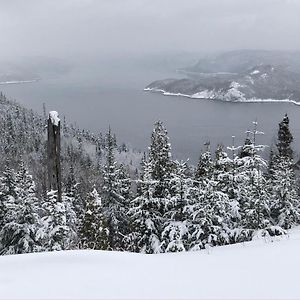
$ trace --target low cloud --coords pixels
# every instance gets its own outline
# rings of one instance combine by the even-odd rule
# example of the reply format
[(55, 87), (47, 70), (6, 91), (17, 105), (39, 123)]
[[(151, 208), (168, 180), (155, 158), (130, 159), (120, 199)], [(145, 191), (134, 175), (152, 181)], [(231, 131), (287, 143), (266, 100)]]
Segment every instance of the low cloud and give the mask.
[(300, 41), (298, 37), (300, 29), (300, 0), (190, 0), (186, 1), (178, 0), (41, 0), (0, 0), (0, 25), (1, 49), (2, 55), (20, 56), (33, 55), (58, 56), (63, 57), (91, 55), (95, 56), (120, 55), (126, 53), (147, 53), (169, 51), (213, 51), (244, 48), (283, 49), (295, 50), (300, 48)]

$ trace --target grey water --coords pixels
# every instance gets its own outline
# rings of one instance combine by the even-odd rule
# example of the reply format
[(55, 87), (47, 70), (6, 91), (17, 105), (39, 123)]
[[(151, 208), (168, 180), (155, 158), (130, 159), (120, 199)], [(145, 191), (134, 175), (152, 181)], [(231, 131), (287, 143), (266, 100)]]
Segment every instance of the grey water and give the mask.
[(47, 110), (56, 110), (69, 121), (97, 133), (106, 131), (109, 125), (116, 134), (120, 143), (125, 142), (137, 150), (146, 151), (150, 141), (150, 137), (154, 122), (158, 120), (163, 121), (169, 133), (174, 157), (178, 159), (189, 159), (194, 164), (198, 158), (200, 152), (204, 147), (204, 143), (210, 141), (212, 149), (219, 143), (229, 147), (232, 142), (232, 136), (235, 136), (236, 144), (242, 144), (245, 137), (245, 131), (252, 128), (252, 121), (257, 120), (259, 130), (264, 131), (264, 135), (258, 138), (259, 143), (270, 145), (276, 143), (276, 135), (279, 121), (288, 113), (294, 138), (294, 148), (296, 152), (300, 152), (300, 106), (284, 103), (227, 103), (216, 101), (191, 99), (173, 96), (165, 96), (155, 93), (144, 92), (143, 88), (153, 80), (179, 76), (175, 73), (149, 70), (145, 68), (128, 67), (123, 69), (115, 66), (111, 69), (92, 66), (83, 68), (73, 69), (70, 73), (52, 78), (45, 78), (35, 83), (7, 85), (0, 86), (0, 90), (4, 92), (7, 96), (36, 111), (42, 112), (42, 104), (45, 103)]

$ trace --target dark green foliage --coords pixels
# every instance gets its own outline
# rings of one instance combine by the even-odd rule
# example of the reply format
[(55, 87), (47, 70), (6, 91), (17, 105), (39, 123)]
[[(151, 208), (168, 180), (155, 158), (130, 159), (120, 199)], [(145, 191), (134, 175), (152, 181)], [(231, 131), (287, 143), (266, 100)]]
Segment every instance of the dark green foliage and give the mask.
[(172, 172), (173, 167), (173, 163), (171, 159), (171, 145), (170, 145), (166, 130), (163, 126), (162, 122), (159, 121), (154, 124), (154, 129), (152, 133), (151, 139), (151, 143), (149, 149), (149, 163), (151, 166), (151, 176), (152, 180), (156, 180), (158, 182), (155, 188), (154, 197), (161, 198), (167, 197), (170, 192), (169, 189), (169, 182), (170, 176)]
[(293, 152), (291, 145), (293, 138), (289, 128), (289, 119), (286, 114), (284, 118), (279, 124), (277, 150), (277, 154), (272, 153), (270, 161), (269, 174), (271, 181), (272, 205), (272, 216), (275, 222), (284, 229), (288, 229), (292, 226), (299, 223), (300, 219), (300, 211), (298, 187), (296, 182), (296, 178), (293, 161)]
[(286, 114), (282, 121), (279, 124), (278, 136), (278, 140), (277, 147), (279, 156), (292, 159), (293, 157), (293, 151), (291, 147), (291, 143), (293, 142), (293, 137), (290, 131), (289, 126), (289, 119), (287, 115), (288, 114)]

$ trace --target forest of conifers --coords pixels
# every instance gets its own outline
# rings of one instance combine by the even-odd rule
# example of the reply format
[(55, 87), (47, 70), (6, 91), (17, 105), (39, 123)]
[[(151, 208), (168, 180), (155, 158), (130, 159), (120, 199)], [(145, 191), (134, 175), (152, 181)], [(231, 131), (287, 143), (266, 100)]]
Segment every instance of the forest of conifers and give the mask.
[(244, 145), (219, 146), (212, 150), (208, 142), (196, 166), (189, 165), (187, 161), (173, 160), (167, 132), (161, 121), (155, 123), (148, 151), (143, 154), (130, 149), (124, 144), (119, 146), (110, 128), (106, 134), (94, 134), (67, 123), (64, 118), (61, 122), (61, 146), (62, 196), (60, 201), (56, 190), (49, 190), (47, 179), (47, 116), (45, 110), (42, 116), (25, 108), (1, 94), (0, 99), (0, 255), (71, 249), (97, 249), (154, 253), (196, 250), (216, 246), (285, 234), (287, 230), (300, 222), (300, 199), (296, 164), (292, 147), (293, 137), (289, 127), (289, 119), (286, 114), (279, 122), (276, 146), (268, 148), (269, 159), (265, 161), (263, 151), (268, 147), (259, 143), (261, 134), (257, 122), (253, 122), (253, 129), (246, 132)]

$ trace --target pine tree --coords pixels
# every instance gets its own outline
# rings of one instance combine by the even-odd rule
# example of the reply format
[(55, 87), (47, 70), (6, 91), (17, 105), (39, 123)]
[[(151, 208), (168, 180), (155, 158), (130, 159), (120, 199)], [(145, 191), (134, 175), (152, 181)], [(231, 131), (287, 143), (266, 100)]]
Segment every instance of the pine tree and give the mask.
[(265, 160), (260, 156), (260, 152), (264, 150), (267, 146), (263, 145), (257, 144), (257, 137), (265, 133), (257, 130), (258, 123), (255, 121), (253, 124), (253, 131), (246, 131), (247, 138), (242, 150), (243, 155), (240, 155), (242, 163), (240, 169), (240, 175), (243, 180), (241, 184), (242, 188), (240, 191), (240, 197), (239, 202), (241, 218), (240, 226), (243, 228), (238, 239), (247, 240), (251, 240), (258, 230), (263, 235), (268, 235), (271, 229), (270, 206), (270, 195), (267, 188), (267, 182), (264, 176), (264, 171), (266, 170), (267, 164)]
[(0, 239), (0, 254), (15, 254), (14, 246), (17, 242), (16, 234), (18, 229), (14, 225), (16, 220), (18, 216), (17, 209), (17, 198), (16, 175), (14, 171), (10, 168), (6, 167), (0, 182), (1, 218)]
[(217, 182), (219, 190), (225, 192), (225, 194), (228, 190), (229, 185), (230, 187), (230, 181), (232, 180), (230, 177), (232, 169), (232, 161), (224, 150), (224, 149), (223, 145), (218, 145), (218, 146), (215, 153), (215, 159), (213, 167), (213, 179)]
[(162, 233), (162, 238), (164, 250), (164, 252), (178, 252), (187, 251), (188, 249), (189, 234), (188, 223), (187, 221), (170, 221), (165, 224), (164, 229)]
[(159, 181), (152, 179), (152, 174), (151, 163), (144, 161), (142, 173), (142, 177), (139, 181), (139, 192), (136, 197), (132, 200), (131, 207), (129, 211), (130, 224), (131, 232), (126, 237), (126, 249), (130, 251), (145, 253), (149, 254), (161, 252), (161, 236), (162, 216), (160, 208), (161, 200), (154, 196)]
[(43, 228), (38, 233), (40, 237), (44, 242), (44, 246), (47, 251), (53, 251), (66, 250), (70, 248), (69, 242), (70, 242), (69, 235), (70, 237), (70, 228), (67, 226), (66, 211), (65, 203), (58, 201), (57, 191), (52, 190), (47, 193), (47, 199), (43, 202), (44, 215), (42, 219), (43, 224)]
[(43, 250), (41, 241), (38, 237), (37, 233), (41, 226), (40, 216), (39, 215), (40, 211), (39, 202), (35, 193), (35, 185), (31, 177), (24, 166), (25, 165), (21, 165), (20, 169), (15, 175), (10, 169), (8, 173), (9, 175), (10, 187), (6, 185), (6, 192), (2, 182), (2, 197), (1, 197), (5, 202), (1, 204), (5, 206), (5, 220), (0, 234), (1, 246), (1, 254), (15, 254), (35, 252)]
[(268, 179), (273, 179), (274, 177), (274, 172), (275, 174), (277, 156), (275, 151), (277, 151), (271, 147), (269, 155), (268, 166), (267, 175)]
[(75, 205), (76, 201), (75, 197), (70, 194), (63, 193), (62, 196), (62, 202), (64, 206), (66, 218), (66, 227), (68, 228), (67, 232), (68, 232), (66, 239), (66, 244), (68, 249), (78, 249), (79, 247), (80, 239), (79, 235), (80, 227), (82, 223), (82, 220), (83, 216), (78, 216), (76, 212)]
[(206, 151), (201, 154), (200, 157), (195, 174), (195, 180), (197, 181), (201, 181), (202, 179), (211, 178), (211, 177), (213, 173), (213, 164), (211, 152), (210, 147), (210, 143), (206, 143), (205, 146), (207, 147)]
[(128, 174), (122, 166), (118, 167), (115, 158), (115, 138), (112, 134), (110, 128), (109, 129), (106, 139), (107, 148), (106, 163), (104, 167), (104, 176), (103, 197), (104, 216), (105, 216), (109, 232), (109, 240), (110, 248), (114, 250), (123, 250), (124, 248), (123, 242), (128, 230), (127, 226), (128, 222), (127, 217), (127, 212), (129, 208), (129, 199), (130, 182)]
[(191, 178), (187, 174), (188, 167), (186, 162), (179, 162), (177, 161), (173, 164), (175, 165), (173, 173), (171, 174), (170, 183), (171, 197), (167, 201), (167, 206), (166, 212), (163, 217), (164, 221), (163, 227), (162, 238), (161, 236), (162, 243), (161, 247), (163, 252), (174, 252), (185, 251), (189, 248), (188, 242), (189, 238), (188, 225), (186, 210), (187, 205), (190, 200), (191, 194), (191, 190), (193, 186), (193, 182)]
[(288, 158), (293, 159), (293, 151), (291, 147), (291, 143), (293, 142), (293, 137), (290, 131), (289, 126), (289, 119), (287, 115), (288, 114), (286, 114), (282, 121), (279, 124), (278, 136), (278, 140), (277, 147), (279, 156)]
[(285, 229), (289, 229), (294, 225), (300, 223), (300, 210), (298, 190), (293, 162), (293, 152), (291, 145), (293, 138), (289, 128), (289, 118), (285, 115), (284, 119), (279, 123), (277, 153), (272, 162), (271, 176), (272, 198), (273, 198), (271, 210), (275, 223)]
[(87, 200), (83, 221), (82, 226), (80, 232), (81, 240), (81, 244), (83, 248), (93, 249), (100, 250), (107, 250), (109, 246), (109, 240), (108, 242), (109, 233), (108, 229), (106, 225), (102, 210), (103, 210), (100, 196), (95, 188), (90, 194)]
[(158, 182), (153, 196), (161, 199), (168, 197), (170, 192), (169, 189), (169, 182), (170, 176), (172, 172), (173, 167), (173, 163), (171, 157), (171, 147), (167, 133), (161, 121), (154, 123), (154, 129), (152, 133), (151, 140), (151, 144), (149, 148), (149, 163), (151, 167), (151, 175), (152, 179)]
[(78, 247), (79, 241), (79, 231), (82, 225), (83, 217), (84, 213), (85, 205), (83, 198), (83, 191), (80, 190), (81, 184), (75, 180), (75, 175), (73, 162), (70, 167), (69, 174), (67, 178), (66, 190), (62, 195), (65, 206), (66, 211), (67, 225), (70, 230), (70, 237), (71, 247), (74, 248)]
[(239, 156), (240, 158), (249, 157), (253, 154), (251, 152), (252, 148), (252, 142), (249, 136), (249, 133), (248, 133), (243, 146), (241, 149)]
[(207, 180), (202, 182), (195, 194), (194, 198), (186, 208), (189, 214), (189, 218), (191, 221), (189, 226), (190, 238), (190, 250), (197, 250), (213, 246), (226, 244), (230, 242), (230, 223), (231, 209), (228, 196), (224, 193), (217, 190), (217, 183), (212, 180)]

